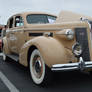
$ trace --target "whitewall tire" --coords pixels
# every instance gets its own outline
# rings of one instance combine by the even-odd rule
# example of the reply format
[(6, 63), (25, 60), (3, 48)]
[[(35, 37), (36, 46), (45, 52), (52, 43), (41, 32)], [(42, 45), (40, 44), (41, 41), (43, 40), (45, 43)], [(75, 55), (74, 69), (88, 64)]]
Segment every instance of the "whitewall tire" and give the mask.
[[(38, 85), (44, 84), (49, 78), (47, 78), (47, 75), (48, 71), (46, 70), (48, 70), (46, 65), (45, 64), (45, 63), (41, 55), (41, 54), (38, 49), (35, 49), (32, 53), (30, 57), (30, 61), (29, 64), (30, 72), (33, 82)], [(49, 74), (48, 75), (49, 77)]]

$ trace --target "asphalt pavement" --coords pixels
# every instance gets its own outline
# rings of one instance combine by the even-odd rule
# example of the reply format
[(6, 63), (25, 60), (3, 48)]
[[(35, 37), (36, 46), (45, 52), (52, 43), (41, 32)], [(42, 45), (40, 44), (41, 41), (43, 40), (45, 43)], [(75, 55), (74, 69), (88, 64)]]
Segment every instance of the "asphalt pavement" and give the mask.
[(92, 92), (92, 75), (91, 75), (88, 73), (81, 73), (77, 71), (73, 72), (68, 72), (54, 73), (53, 77), (53, 81), (51, 81), (51, 83), (47, 85), (42, 87), (40, 86), (38, 86), (33, 83), (31, 77), (30, 79), (30, 74), (28, 68), (26, 68), (19, 64), (11, 60), (10, 60), (6, 62), (5, 63), (2, 59), (2, 57), (0, 57), (0, 92)]

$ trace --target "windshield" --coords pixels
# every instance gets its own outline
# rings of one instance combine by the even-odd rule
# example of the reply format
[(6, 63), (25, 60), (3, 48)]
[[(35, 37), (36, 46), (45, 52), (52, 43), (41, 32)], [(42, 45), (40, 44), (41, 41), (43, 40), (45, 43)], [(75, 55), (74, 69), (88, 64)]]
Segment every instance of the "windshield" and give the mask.
[(55, 22), (56, 18), (55, 16), (46, 15), (44, 14), (29, 14), (31, 15), (27, 15), (26, 19), (27, 19), (28, 24), (40, 24), (53, 23)]

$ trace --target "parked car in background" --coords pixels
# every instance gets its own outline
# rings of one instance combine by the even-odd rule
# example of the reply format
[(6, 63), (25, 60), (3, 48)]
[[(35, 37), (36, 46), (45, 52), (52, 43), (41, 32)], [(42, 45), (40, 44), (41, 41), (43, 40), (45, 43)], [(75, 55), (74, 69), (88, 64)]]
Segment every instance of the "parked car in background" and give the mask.
[(3, 39), (6, 35), (6, 31), (7, 27), (8, 26), (4, 25), (1, 32), (1, 37), (0, 41), (1, 39), (0, 46), (2, 52), (3, 43)]
[(69, 11), (67, 14), (66, 12), (60, 13), (60, 15), (58, 17), (54, 15), (46, 13), (44, 13), (38, 12), (40, 13), (34, 12), (28, 12), (24, 13), (21, 13), (11, 16), (8, 21), (7, 24), (6, 36), (3, 39), (3, 50), (4, 56), (3, 54), (3, 59), (7, 61), (7, 57), (9, 57), (13, 59), (26, 67), (29, 67), (30, 71), (30, 74), (34, 83), (38, 85), (46, 83), (46, 82), (49, 78), (50, 74), (48, 73), (52, 71), (58, 72), (56, 71), (72, 71), (76, 70), (83, 71), (88, 71), (88, 72), (92, 70), (92, 53), (91, 28), (92, 30), (91, 25), (92, 18), (87, 16), (79, 15), (72, 13), (70, 15)]
[(2, 38), (1, 35), (2, 37), (1, 33), (2, 35), (2, 30), (4, 26), (2, 25), (0, 25), (0, 51), (1, 53), (2, 43)]

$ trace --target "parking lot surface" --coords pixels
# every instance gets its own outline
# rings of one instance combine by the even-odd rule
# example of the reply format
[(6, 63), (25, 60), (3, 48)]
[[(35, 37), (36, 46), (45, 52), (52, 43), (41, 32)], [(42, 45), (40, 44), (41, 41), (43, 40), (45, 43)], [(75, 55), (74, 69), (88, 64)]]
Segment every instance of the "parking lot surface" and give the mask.
[(28, 68), (26, 68), (15, 62), (11, 60), (6, 62), (5, 63), (2, 59), (2, 57), (0, 57), (0, 92), (11, 92), (9, 91), (14, 92), (92, 92), (92, 75), (86, 73), (72, 72), (56, 73), (55, 73), (53, 77), (53, 81), (51, 81), (51, 83), (43, 87), (35, 85), (32, 81), (31, 77), (30, 79), (30, 74)]

